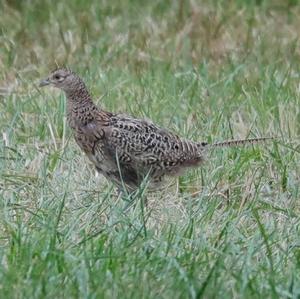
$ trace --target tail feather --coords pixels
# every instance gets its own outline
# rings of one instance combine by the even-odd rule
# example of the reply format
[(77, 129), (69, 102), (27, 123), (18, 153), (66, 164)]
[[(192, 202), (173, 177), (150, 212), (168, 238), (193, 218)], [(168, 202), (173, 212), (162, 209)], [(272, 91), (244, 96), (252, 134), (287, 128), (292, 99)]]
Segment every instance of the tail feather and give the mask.
[(213, 148), (220, 147), (232, 147), (246, 145), (251, 144), (255, 144), (264, 142), (268, 140), (272, 140), (275, 138), (273, 137), (262, 137), (258, 138), (254, 138), (235, 140), (230, 140), (214, 143), (209, 146)]

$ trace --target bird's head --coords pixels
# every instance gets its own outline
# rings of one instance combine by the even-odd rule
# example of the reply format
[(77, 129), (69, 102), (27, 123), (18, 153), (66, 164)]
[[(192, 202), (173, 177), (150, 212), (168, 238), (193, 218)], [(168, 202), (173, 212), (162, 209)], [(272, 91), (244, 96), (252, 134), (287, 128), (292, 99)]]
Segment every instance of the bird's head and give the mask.
[(57, 88), (59, 88), (63, 90), (68, 93), (77, 88), (78, 88), (78, 85), (82, 84), (82, 82), (80, 78), (74, 73), (69, 69), (65, 68), (61, 68), (54, 71), (46, 78), (41, 81), (40, 82), (39, 87), (42, 87), (47, 85), (51, 85)]

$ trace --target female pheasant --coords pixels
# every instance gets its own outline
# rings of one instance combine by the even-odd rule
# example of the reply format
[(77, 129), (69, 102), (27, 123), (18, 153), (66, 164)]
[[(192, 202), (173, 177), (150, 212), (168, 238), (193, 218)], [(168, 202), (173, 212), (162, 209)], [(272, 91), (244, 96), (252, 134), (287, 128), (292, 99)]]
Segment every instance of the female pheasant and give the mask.
[(117, 114), (105, 111), (95, 105), (82, 79), (69, 69), (61, 68), (51, 73), (49, 77), (40, 82), (40, 87), (50, 85), (61, 89), (65, 92), (67, 99), (67, 117), (69, 125), (73, 131), (76, 142), (96, 167), (101, 174), (121, 188), (125, 187), (127, 191), (133, 191), (137, 189), (145, 177), (149, 179), (152, 186), (157, 186), (165, 176), (180, 175), (184, 169), (198, 166), (203, 162), (205, 152), (209, 149), (216, 147), (233, 146), (260, 142), (270, 138), (259, 138), (227, 141), (210, 145), (205, 142), (194, 142), (180, 137), (175, 134), (156, 125), (149, 120), (139, 119), (121, 114)]

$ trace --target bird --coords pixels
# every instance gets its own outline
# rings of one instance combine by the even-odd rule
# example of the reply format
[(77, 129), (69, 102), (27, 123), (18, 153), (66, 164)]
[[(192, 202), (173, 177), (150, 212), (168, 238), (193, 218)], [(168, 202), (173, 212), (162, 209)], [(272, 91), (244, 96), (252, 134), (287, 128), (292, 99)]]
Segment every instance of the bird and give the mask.
[(95, 105), (86, 85), (79, 75), (68, 68), (63, 67), (52, 71), (48, 77), (40, 81), (39, 87), (52, 86), (61, 89), (66, 94), (68, 126), (72, 129), (76, 143), (94, 165), (97, 171), (122, 190), (133, 192), (137, 190), (146, 178), (149, 182), (149, 186), (155, 189), (163, 183), (165, 177), (181, 175), (187, 169), (198, 167), (205, 161), (206, 154), (209, 150), (219, 147), (228, 147), (263, 142), (273, 137), (265, 137), (245, 139), (231, 140), (210, 144), (206, 142), (197, 142), (183, 138), (172, 132), (155, 124), (151, 120), (132, 117), (125, 114), (109, 112)]

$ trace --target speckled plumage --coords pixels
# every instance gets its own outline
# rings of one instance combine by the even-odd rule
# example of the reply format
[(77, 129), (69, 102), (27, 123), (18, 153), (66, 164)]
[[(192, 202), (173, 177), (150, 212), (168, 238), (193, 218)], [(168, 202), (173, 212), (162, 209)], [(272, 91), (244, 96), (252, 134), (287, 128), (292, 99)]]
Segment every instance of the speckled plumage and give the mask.
[(60, 69), (53, 72), (49, 77), (41, 82), (40, 86), (52, 84), (65, 92), (67, 99), (67, 116), (68, 122), (73, 131), (76, 142), (96, 167), (96, 169), (108, 179), (120, 187), (124, 187), (129, 191), (136, 190), (146, 176), (150, 179), (150, 183), (155, 186), (163, 180), (164, 176), (177, 175), (187, 168), (199, 166), (203, 161), (206, 150), (213, 147), (232, 146), (249, 143), (255, 143), (268, 138), (227, 141), (210, 145), (205, 142), (195, 142), (182, 138), (171, 132), (157, 126), (148, 120), (138, 119), (122, 114), (116, 114), (105, 111), (95, 105), (83, 81), (74, 73), (68, 69)]

